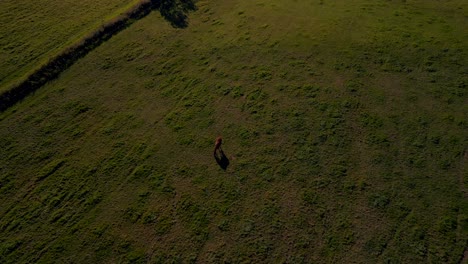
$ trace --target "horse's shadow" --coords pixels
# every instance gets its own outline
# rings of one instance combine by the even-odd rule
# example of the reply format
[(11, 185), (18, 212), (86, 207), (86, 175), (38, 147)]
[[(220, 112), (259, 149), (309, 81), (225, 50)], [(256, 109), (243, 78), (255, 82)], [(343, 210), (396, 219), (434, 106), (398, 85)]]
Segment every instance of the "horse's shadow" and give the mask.
[(224, 170), (226, 170), (230, 162), (229, 160), (222, 149), (218, 149), (218, 150), (214, 152), (214, 157), (219, 166)]

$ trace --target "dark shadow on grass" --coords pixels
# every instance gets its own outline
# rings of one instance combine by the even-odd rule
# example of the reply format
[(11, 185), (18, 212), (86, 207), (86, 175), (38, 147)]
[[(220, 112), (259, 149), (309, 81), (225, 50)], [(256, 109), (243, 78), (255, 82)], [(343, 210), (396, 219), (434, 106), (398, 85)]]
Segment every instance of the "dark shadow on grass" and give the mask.
[(214, 156), (216, 161), (220, 167), (224, 170), (226, 170), (230, 162), (229, 160), (222, 149), (218, 149), (220, 150), (214, 152)]
[(198, 10), (193, 0), (156, 0), (155, 3), (161, 14), (163, 18), (170, 22), (173, 27), (178, 28), (186, 28), (188, 25), (188, 15), (187, 17), (188, 12)]

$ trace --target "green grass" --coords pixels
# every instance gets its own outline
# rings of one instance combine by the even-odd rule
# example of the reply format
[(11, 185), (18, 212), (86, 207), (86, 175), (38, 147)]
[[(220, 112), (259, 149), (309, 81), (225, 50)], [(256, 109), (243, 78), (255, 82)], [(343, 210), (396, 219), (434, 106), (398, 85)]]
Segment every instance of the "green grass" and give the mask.
[(57, 1), (53, 0), (41, 1), (17, 1), (7, 0), (0, 3), (0, 9), (2, 13), (0, 17), (0, 22), (2, 26), (0, 30), (0, 92), (4, 91), (24, 77), (47, 62), (50, 58), (55, 56), (62, 51), (101, 26), (133, 5), (136, 1), (111, 0), (105, 1)]
[[(184, 29), (174, 29), (155, 11), (106, 42), (34, 94), (0, 115), (0, 263), (30, 262), (127, 263), (215, 262), (360, 263), (460, 263), (468, 242), (467, 137), (468, 107), (466, 89), (468, 66), (467, 5), (459, 1), (440, 2), (436, 1), (256, 1), (239, 0), (224, 3), (199, 1), (197, 11), (189, 14), (189, 26)], [(219, 135), (224, 137), (223, 148), (232, 163), (225, 172), (219, 168), (212, 157), (213, 140)]]

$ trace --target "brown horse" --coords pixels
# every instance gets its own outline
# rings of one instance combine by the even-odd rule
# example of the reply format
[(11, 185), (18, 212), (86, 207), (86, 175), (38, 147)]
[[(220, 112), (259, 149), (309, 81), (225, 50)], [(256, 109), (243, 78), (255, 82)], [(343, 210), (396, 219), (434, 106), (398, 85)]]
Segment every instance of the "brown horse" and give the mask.
[(220, 136), (218, 136), (215, 141), (215, 146), (214, 151), (215, 155), (217, 150), (223, 150), (221, 149), (222, 141), (222, 137)]

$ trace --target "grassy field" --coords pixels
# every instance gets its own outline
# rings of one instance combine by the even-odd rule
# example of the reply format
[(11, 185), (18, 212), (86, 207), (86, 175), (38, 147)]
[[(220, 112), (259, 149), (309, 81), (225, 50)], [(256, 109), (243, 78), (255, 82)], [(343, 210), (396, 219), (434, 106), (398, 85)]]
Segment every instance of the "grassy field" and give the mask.
[[(199, 0), (197, 11), (190, 13), (188, 28), (175, 29), (155, 11), (97, 48), (31, 96), (0, 115), (0, 263), (195, 263), (461, 263), (468, 244), (468, 95), (468, 4), (463, 1), (320, 1), (257, 0), (215, 1)], [(224, 139), (223, 149), (231, 161), (226, 172), (218, 167), (212, 155), (214, 140), (220, 134)]]
[(59, 1), (55, 0), (25, 1), (3, 0), (0, 3), (0, 93), (7, 89), (17, 81), (43, 64), (56, 54), (74, 43), (91, 31), (96, 29), (104, 23), (116, 16), (136, 3), (136, 0), (129, 1), (118, 0), (92, 1), (88, 0), (82, 1)]

